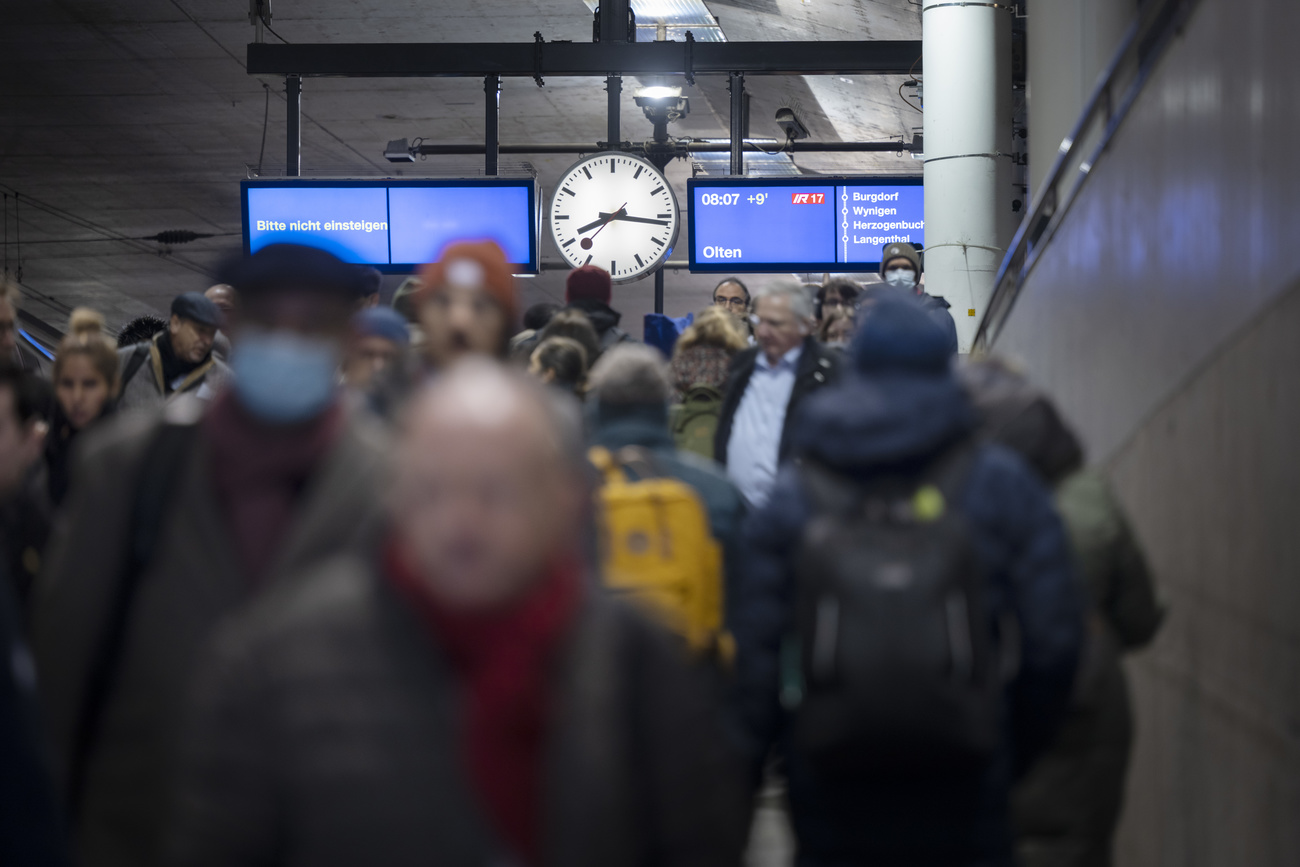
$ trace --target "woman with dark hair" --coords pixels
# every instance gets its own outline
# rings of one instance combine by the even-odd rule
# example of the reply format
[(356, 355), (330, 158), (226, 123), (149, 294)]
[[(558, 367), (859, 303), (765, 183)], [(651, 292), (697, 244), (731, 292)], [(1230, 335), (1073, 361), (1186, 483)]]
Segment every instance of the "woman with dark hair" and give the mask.
[(825, 345), (843, 350), (847, 348), (856, 329), (855, 318), (845, 308), (832, 308), (822, 319), (818, 329), (818, 338)]
[(104, 317), (89, 308), (77, 308), (71, 313), (69, 334), (62, 342), (55, 357), (52, 374), (56, 398), (45, 451), (49, 497), (54, 506), (59, 506), (68, 493), (70, 456), (73, 442), (80, 433), (112, 412), (119, 387), (119, 363), (116, 346), (104, 333)]
[(847, 278), (832, 278), (825, 281), (821, 286), (816, 289), (815, 300), (815, 314), (819, 323), (823, 322), (827, 316), (835, 310), (850, 311), (853, 307), (862, 290), (862, 286), (856, 282)]
[(587, 352), (581, 344), (572, 338), (553, 336), (542, 341), (533, 352), (530, 358), (529, 372), (544, 383), (568, 391), (581, 398), (584, 394), (588, 367)]

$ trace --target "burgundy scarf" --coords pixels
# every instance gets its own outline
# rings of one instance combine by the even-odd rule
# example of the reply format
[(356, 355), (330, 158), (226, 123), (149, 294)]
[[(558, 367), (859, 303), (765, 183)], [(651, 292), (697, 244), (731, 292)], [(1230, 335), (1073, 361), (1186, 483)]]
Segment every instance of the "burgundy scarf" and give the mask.
[(411, 603), (443, 649), (467, 696), (462, 711), (462, 749), (470, 779), (492, 823), (517, 858), (531, 867), (541, 864), (541, 794), (544, 743), (549, 704), (549, 668), (579, 602), (581, 583), (577, 557), (567, 557), (557, 562), (527, 596), (504, 609), (471, 613), (450, 611), (433, 598), (398, 542), (390, 541), (385, 553), (385, 572), (402, 595)]
[(239, 404), (229, 389), (215, 397), (202, 425), (211, 447), (211, 461), (218, 503), (231, 531), (237, 555), (247, 574), (255, 583), (261, 581), (279, 553), (296, 512), (298, 497), (343, 431), (343, 410), (338, 402), (311, 421), (285, 426), (266, 425), (253, 418)]

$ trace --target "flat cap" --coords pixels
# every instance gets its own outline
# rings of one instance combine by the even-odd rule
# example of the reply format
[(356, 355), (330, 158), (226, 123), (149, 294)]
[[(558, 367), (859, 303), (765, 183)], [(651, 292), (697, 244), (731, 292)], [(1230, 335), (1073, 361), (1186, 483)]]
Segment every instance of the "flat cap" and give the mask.
[(220, 328), (223, 321), (221, 312), (217, 305), (200, 292), (188, 292), (178, 296), (173, 300), (170, 310), (171, 314), (214, 328)]

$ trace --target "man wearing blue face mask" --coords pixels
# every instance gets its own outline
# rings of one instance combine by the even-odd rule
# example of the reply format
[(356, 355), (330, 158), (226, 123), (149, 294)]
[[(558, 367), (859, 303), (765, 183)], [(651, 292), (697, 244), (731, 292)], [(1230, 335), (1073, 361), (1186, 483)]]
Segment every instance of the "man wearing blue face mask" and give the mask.
[(926, 294), (920, 281), (921, 267), (920, 254), (914, 245), (905, 242), (886, 245), (882, 250), (880, 275), (884, 283), (916, 296), (920, 299), (931, 319), (943, 329), (949, 340), (951, 353), (956, 354), (958, 344), (955, 323), (949, 309), (951, 305), (944, 298)]
[(206, 408), (184, 394), (154, 415), (123, 416), (86, 441), (62, 533), (54, 542), (36, 591), (34, 642), (44, 701), (76, 830), (79, 862), (88, 865), (160, 864), (159, 831), (168, 811), (171, 765), (192, 663), (216, 623), (258, 594), (327, 558), (360, 549), (370, 541), (380, 519), (379, 466), (384, 445), (381, 436), (349, 413), (340, 399), (337, 367), (362, 274), (321, 249), (274, 244), (224, 269), (220, 278), (238, 291), (242, 305), (231, 323), (233, 380)]

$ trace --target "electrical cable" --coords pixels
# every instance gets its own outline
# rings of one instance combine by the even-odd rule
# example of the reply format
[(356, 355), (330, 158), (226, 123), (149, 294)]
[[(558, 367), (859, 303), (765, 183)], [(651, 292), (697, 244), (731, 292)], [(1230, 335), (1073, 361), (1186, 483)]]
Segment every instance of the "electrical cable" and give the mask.
[[(26, 199), (31, 207), (84, 229), (103, 235), (106, 239), (118, 241), (128, 245), (138, 252), (158, 255), (158, 248), (137, 239), (125, 235), (30, 196)], [(207, 269), (176, 256), (166, 256), (165, 260), (192, 272), (207, 275)], [(17, 205), (19, 192), (5, 184), (0, 184), (15, 196), (15, 207), (16, 237), (20, 238), (20, 227)], [(21, 247), (18, 251), (19, 263), (18, 278), (21, 283)]]
[(264, 118), (260, 152), (257, 170), (257, 174), (260, 178), (262, 172), (269, 117), (269, 106), (270, 90), (269, 86), (263, 81), (263, 86), (265, 95), (264, 110)]
[[(180, 4), (179, 0), (168, 0), (171, 4), (199, 29), (203, 34), (243, 69), (247, 69), (243, 59), (231, 51), (206, 28), (199, 20)], [(343, 147), (350, 151), (371, 167), (381, 171), (388, 171), (374, 162), (365, 154), (345, 141), (307, 113), (302, 111), (302, 117), (317, 127)], [(277, 97), (283, 99), (283, 94), (276, 93)]]
[(900, 99), (907, 105), (919, 113), (924, 114), (923, 110), (911, 102), (907, 97), (903, 95), (902, 90), (906, 83), (905, 81), (898, 86), (898, 94)]
[(284, 44), (291, 44), (271, 27), (264, 14), (259, 16), (266, 30), (271, 33)]

